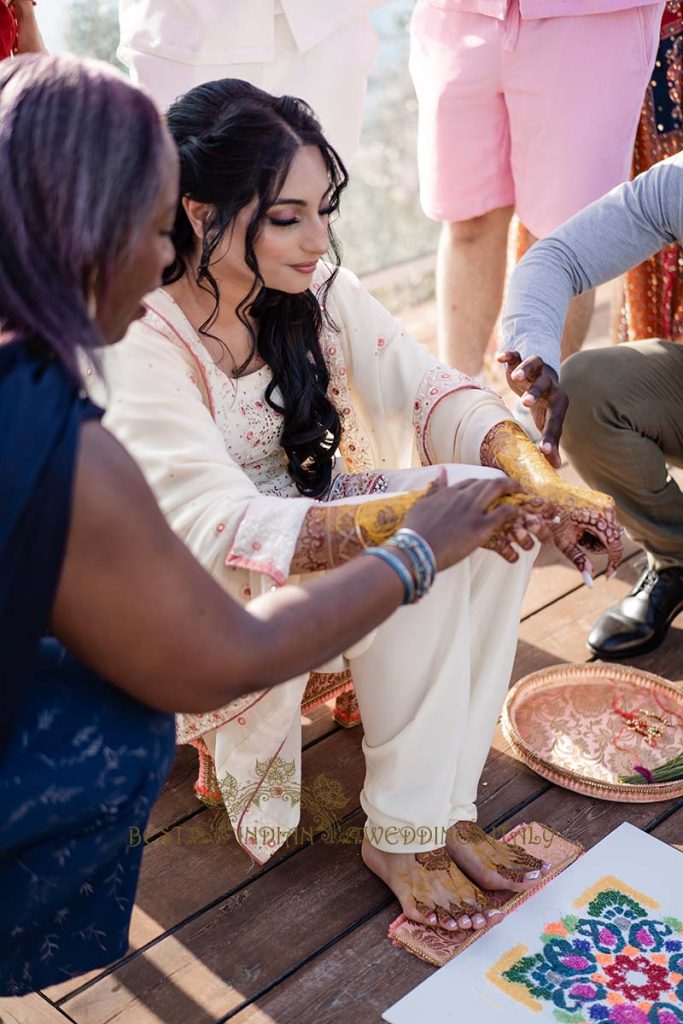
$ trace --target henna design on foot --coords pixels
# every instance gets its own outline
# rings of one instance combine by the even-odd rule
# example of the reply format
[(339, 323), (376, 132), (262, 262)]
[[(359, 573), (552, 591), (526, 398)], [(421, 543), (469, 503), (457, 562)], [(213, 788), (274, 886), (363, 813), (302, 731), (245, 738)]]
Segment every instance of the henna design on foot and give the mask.
[(449, 871), (453, 866), (453, 862), (447, 852), (445, 846), (441, 848), (423, 853), (418, 853), (414, 854), (416, 862), (430, 871), (444, 870)]

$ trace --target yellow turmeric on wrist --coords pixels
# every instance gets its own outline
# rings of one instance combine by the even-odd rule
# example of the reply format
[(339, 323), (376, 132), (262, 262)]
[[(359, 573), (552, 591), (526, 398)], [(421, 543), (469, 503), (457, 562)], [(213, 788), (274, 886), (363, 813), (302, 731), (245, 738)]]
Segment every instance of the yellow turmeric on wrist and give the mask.
[(358, 504), (355, 515), (355, 527), (358, 538), (363, 547), (375, 546), (384, 543), (400, 529), (408, 512), (430, 489), (432, 485), (430, 484), (419, 490), (405, 492)]

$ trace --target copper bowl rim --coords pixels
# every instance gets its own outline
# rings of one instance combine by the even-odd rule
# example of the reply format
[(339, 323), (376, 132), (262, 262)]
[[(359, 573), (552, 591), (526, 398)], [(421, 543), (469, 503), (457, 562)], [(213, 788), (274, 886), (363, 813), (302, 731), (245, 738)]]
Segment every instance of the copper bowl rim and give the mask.
[(514, 722), (514, 712), (520, 700), (560, 682), (576, 680), (579, 676), (601, 679), (608, 674), (611, 680), (643, 684), (649, 689), (662, 691), (668, 697), (679, 703), (683, 715), (683, 688), (660, 676), (637, 668), (613, 663), (596, 661), (584, 663), (563, 663), (533, 672), (521, 678), (509, 691), (502, 710), (501, 726), (504, 737), (520, 760), (541, 776), (569, 790), (600, 799), (627, 802), (655, 802), (683, 797), (683, 780), (648, 784), (608, 783), (556, 765), (528, 745), (518, 732)]

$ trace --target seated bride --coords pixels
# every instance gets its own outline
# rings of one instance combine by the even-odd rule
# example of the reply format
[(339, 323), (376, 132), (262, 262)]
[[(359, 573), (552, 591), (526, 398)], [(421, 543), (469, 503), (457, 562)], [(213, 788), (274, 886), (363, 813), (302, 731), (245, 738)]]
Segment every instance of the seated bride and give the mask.
[[(585, 574), (591, 570), (585, 550), (605, 547), (614, 565), (621, 555), (620, 534), (611, 499), (586, 488), (566, 485), (513, 421), (496, 395), (438, 361), (412, 339), (351, 273), (340, 268), (331, 223), (348, 175), (306, 104), (291, 97), (275, 98), (241, 81), (225, 80), (199, 86), (171, 106), (167, 123), (181, 156), (181, 196), (172, 237), (177, 257), (122, 346), (107, 353), (108, 424), (137, 460), (173, 529), (228, 592), (243, 602), (289, 580), (335, 568), (395, 531), (416, 494), (447, 473), (450, 481), (504, 472), (522, 483), (527, 519), (497, 537), (492, 550), (479, 550), (442, 574), (421, 604), (403, 608), (315, 678), (321, 700), (352, 679), (364, 728), (366, 775), (360, 801), (367, 816), (362, 852), (366, 864), (392, 888), (410, 919), (450, 927), (481, 927), (498, 914), (480, 888), (528, 889), (545, 870), (543, 863), (487, 837), (475, 824), (477, 786), (511, 674), (521, 607), (537, 546), (531, 534), (543, 527)], [(179, 740), (195, 742), (212, 768), (237, 840), (259, 864), (267, 860), (298, 823), (300, 802), (301, 744), (300, 710), (309, 678), (302, 675), (285, 686), (235, 701), (216, 713), (179, 716)]]

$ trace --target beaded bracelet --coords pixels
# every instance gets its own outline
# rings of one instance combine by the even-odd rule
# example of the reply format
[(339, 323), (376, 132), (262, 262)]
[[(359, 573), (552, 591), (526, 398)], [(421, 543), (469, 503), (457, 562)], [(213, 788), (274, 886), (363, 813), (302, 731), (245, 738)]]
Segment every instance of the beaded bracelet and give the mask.
[(404, 588), (404, 599), (403, 604), (412, 604), (417, 600), (415, 584), (411, 573), (404, 564), (399, 557), (393, 554), (384, 547), (368, 547), (362, 553), (362, 555), (371, 555), (380, 558), (394, 570), (401, 580)]
[(424, 596), (432, 586), (437, 572), (436, 559), (430, 546), (422, 536), (410, 528), (401, 528), (386, 543), (397, 547), (405, 553), (410, 561), (417, 600)]

